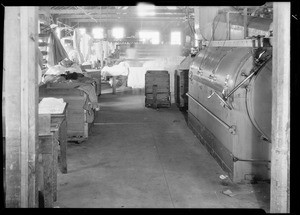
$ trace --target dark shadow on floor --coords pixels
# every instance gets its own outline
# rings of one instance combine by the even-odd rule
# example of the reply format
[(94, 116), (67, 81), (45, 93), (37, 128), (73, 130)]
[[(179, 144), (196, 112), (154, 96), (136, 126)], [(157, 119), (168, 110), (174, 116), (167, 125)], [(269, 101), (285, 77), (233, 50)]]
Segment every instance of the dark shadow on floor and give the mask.
[[(186, 122), (187, 125), (188, 123), (188, 113), (186, 109), (181, 109), (177, 107), (180, 111), (182, 115), (183, 115)], [(176, 105), (175, 103), (174, 105)]]

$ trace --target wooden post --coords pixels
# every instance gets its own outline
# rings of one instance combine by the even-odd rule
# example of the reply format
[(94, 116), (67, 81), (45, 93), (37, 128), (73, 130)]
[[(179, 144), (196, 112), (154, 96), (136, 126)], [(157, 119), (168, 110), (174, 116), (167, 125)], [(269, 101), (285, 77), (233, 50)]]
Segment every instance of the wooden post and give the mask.
[(44, 205), (45, 208), (52, 208), (53, 206), (54, 194), (55, 190), (53, 181), (55, 172), (54, 171), (54, 153), (55, 147), (53, 143), (55, 142), (53, 134), (48, 134), (50, 135), (41, 135), (39, 136), (40, 142), (40, 148), (39, 152), (40, 156), (39, 161), (40, 172), (39, 174), (43, 177), (39, 177), (39, 181), (38, 185), (40, 193), (40, 195), (44, 201), (41, 205)]
[(112, 77), (113, 81), (112, 79), (112, 84), (113, 94), (116, 94), (116, 76), (114, 76)]
[(60, 146), (59, 163), (61, 172), (65, 174), (67, 173), (67, 125), (66, 118), (61, 125), (60, 134), (59, 133), (60, 139)]
[[(216, 27), (214, 21), (212, 21), (212, 32), (211, 35), (212, 33), (211, 37), (213, 42), (215, 39), (214, 35), (215, 33), (216, 28), (215, 30)], [(202, 33), (202, 32), (201, 31), (201, 33)]]
[(230, 32), (231, 34), (230, 29), (230, 12), (227, 12), (226, 15), (227, 29), (227, 39), (230, 40)]
[(36, 7), (5, 7), (4, 45), (5, 101), (5, 112), (6, 164), (6, 207), (37, 207), (38, 200), (37, 195), (38, 194), (36, 185), (37, 175), (35, 174), (37, 149), (38, 145), (37, 128), (38, 111), (37, 70), (36, 54), (38, 21)]
[(243, 12), (244, 18), (243, 16), (244, 24), (243, 22), (244, 26), (244, 38), (245, 40), (248, 36), (248, 18), (247, 9), (249, 8), (245, 7), (247, 8), (244, 8)]
[[(15, 207), (21, 207), (21, 184), (20, 161), (20, 148), (21, 136), (20, 138), (21, 128), (19, 123), (21, 120), (21, 108), (20, 101), (21, 103), (20, 87), (21, 83), (19, 75), (20, 75), (20, 48), (21, 50), (19, 34), (20, 36), (20, 22), (18, 19), (19, 8), (15, 7), (5, 8), (4, 33), (4, 68), (5, 78), (4, 82), (5, 90), (5, 128), (6, 152), (5, 150), (6, 158), (6, 179), (5, 177), (6, 185), (5, 193), (6, 207), (10, 208)], [(14, 52), (10, 51), (14, 49)]]
[(283, 3), (277, 2), (274, 5), (274, 27), (273, 31), (274, 37), (273, 50), (272, 93), (273, 91), (272, 100), (272, 142), (271, 165), (271, 192), (270, 213), (289, 213), (290, 209), (290, 15), (290, 3), (286, 2)]

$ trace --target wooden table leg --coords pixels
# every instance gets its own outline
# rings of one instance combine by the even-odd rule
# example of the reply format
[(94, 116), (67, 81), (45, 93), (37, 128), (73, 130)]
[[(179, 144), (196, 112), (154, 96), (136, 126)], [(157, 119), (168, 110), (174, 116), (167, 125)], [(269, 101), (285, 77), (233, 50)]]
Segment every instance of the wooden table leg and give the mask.
[(54, 144), (53, 149), (53, 201), (56, 202), (57, 200), (57, 177), (58, 161), (58, 135), (57, 133), (59, 132), (54, 132), (56, 133), (55, 136), (53, 143)]
[[(45, 207), (44, 192), (44, 175), (43, 158), (43, 154), (40, 152), (39, 151), (38, 158), (38, 169), (37, 167), (38, 173), (38, 181), (37, 179), (38, 185), (38, 206), (39, 208), (43, 208)], [(39, 138), (39, 145), (41, 144), (41, 140)]]
[(58, 156), (59, 164), (60, 171), (64, 174), (68, 173), (67, 172), (67, 125), (66, 120), (64, 120), (61, 125), (60, 128), (59, 137), (60, 135), (60, 145), (59, 149), (60, 152)]
[(41, 159), (40, 163), (42, 164), (42, 169), (41, 167), (42, 172), (41, 177), (41, 183), (39, 187), (40, 187), (41, 194), (44, 200), (44, 207), (47, 208), (52, 208), (53, 206), (53, 154), (54, 150), (53, 143), (53, 135), (50, 135), (46, 136), (40, 137), (40, 149)]

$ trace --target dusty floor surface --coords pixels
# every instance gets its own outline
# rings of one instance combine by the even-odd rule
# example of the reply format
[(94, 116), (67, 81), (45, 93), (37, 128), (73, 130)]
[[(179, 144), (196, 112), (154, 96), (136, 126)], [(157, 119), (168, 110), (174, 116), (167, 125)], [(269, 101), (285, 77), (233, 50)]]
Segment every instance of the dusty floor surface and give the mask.
[[(220, 175), (225, 173), (187, 126), (185, 117), (174, 104), (169, 108), (155, 110), (144, 106), (144, 96), (142, 92), (130, 92), (113, 94), (104, 94), (100, 96), (101, 110), (97, 114), (95, 122), (88, 140), (80, 144), (69, 142), (67, 152), (68, 174), (58, 174), (58, 198), (57, 205), (62, 208), (205, 208), (261, 208), (269, 213), (269, 191), (270, 185), (266, 183), (250, 184), (230, 184), (226, 186), (222, 185)], [(221, 193), (228, 189), (232, 191), (233, 197)]]

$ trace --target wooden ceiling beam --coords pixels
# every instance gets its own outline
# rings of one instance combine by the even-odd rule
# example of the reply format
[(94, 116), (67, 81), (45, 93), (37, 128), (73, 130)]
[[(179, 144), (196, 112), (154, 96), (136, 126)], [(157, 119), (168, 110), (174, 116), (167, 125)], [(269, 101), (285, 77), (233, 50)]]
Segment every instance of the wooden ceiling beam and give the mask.
[[(96, 19), (97, 21), (102, 23), (105, 22), (139, 22), (182, 22), (186, 20), (184, 19), (174, 19), (176, 18), (169, 19), (171, 18), (163, 19), (157, 19), (159, 18), (153, 19), (139, 19), (139, 17), (135, 18), (127, 19), (115, 19), (111, 18), (103, 19)], [(81, 18), (76, 19), (70, 19), (70, 22), (95, 22), (91, 19), (89, 18), (83, 19), (83, 18)]]
[[(134, 8), (131, 8), (131, 10), (113, 9), (83, 9), (88, 13), (99, 13), (100, 11), (103, 13), (124, 13), (128, 11), (134, 11)], [(74, 14), (83, 13), (82, 10), (76, 9), (62, 9), (64, 10), (51, 9), (50, 12), (52, 14)], [(155, 9), (155, 12), (158, 13), (185, 13), (185, 10), (181, 9), (172, 10), (166, 9)], [(189, 8), (189, 12), (193, 12), (193, 8)]]
[[(97, 17), (98, 19), (105, 18), (115, 18), (130, 19), (134, 18), (135, 19), (140, 19), (151, 18), (155, 19), (164, 18), (183, 18), (187, 16), (185, 14), (171, 15), (158, 15), (151, 17), (153, 16), (140, 17), (136, 15), (132, 14), (125, 15), (111, 14), (99, 14), (95, 15), (89, 15), (96, 19)], [(81, 14), (83, 15), (60, 15), (56, 18), (65, 19), (88, 18), (89, 16), (85, 14)]]

